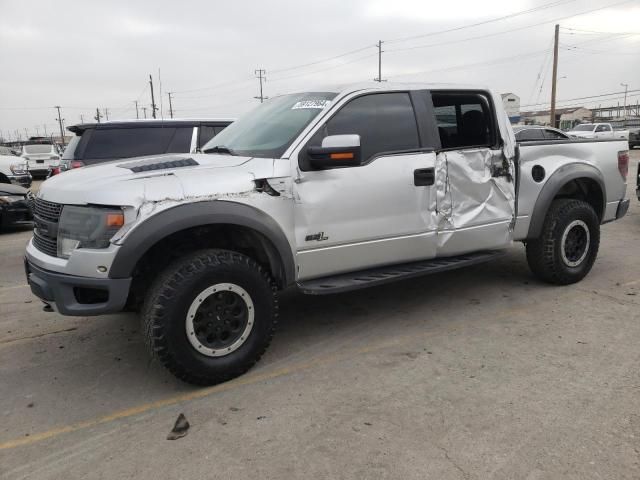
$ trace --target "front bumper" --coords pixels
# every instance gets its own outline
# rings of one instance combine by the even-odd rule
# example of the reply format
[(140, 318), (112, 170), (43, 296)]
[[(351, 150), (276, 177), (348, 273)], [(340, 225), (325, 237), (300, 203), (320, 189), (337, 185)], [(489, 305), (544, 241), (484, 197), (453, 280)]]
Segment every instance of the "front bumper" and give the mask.
[(125, 306), (127, 299), (132, 278), (120, 279), (98, 278), (83, 277), (58, 273), (43, 269), (35, 265), (25, 258), (25, 270), (32, 293), (63, 315), (76, 316), (89, 316), (121, 312)]
[(26, 200), (21, 200), (8, 204), (4, 204), (0, 206), (0, 225), (4, 227), (26, 224), (30, 225), (33, 220), (33, 215)]
[(27, 189), (31, 187), (32, 183), (32, 176), (29, 174), (26, 174), (22, 175), (12, 175), (7, 177), (12, 184), (21, 186)]

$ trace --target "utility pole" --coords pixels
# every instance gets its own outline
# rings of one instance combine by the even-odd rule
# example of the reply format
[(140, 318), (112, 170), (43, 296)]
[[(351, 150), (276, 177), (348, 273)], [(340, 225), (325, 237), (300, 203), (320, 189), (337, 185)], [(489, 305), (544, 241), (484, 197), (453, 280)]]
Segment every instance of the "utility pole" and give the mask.
[(152, 77), (150, 73), (149, 78), (149, 79), (151, 94), (151, 100), (152, 118), (156, 119), (156, 112), (157, 108), (155, 102), (153, 84)]
[(625, 83), (621, 83), (621, 86), (625, 87), (624, 102), (624, 107), (623, 105), (624, 111), (624, 115), (623, 117), (625, 122), (625, 126), (626, 128), (627, 110), (627, 95), (628, 87), (629, 85)]
[(264, 100), (268, 98), (263, 95), (263, 81), (266, 82), (266, 70), (262, 69), (257, 69), (253, 72), (259, 80), (259, 86), (260, 92), (259, 96), (254, 97), (255, 99), (259, 99), (262, 104)]
[(64, 136), (64, 132), (62, 124), (62, 119), (60, 109), (62, 107), (58, 106), (53, 107), (57, 109), (58, 116), (58, 120), (57, 118), (59, 124), (61, 141), (64, 147), (65, 143)]
[(138, 100), (134, 101), (136, 110), (136, 119), (139, 119), (139, 112), (138, 105), (138, 101), (136, 101)]
[(108, 109), (107, 107), (103, 107), (105, 108), (103, 109), (105, 118), (108, 122), (109, 119), (109, 114)]
[(94, 118), (97, 122), (97, 123), (101, 123), (100, 121), (102, 117), (102, 113), (101, 115), (99, 108), (97, 106), (96, 110), (96, 114)]
[(27, 141), (29, 137), (28, 130), (25, 126), (24, 130), (25, 132), (25, 138)]
[(172, 101), (172, 92), (167, 92), (169, 101), (170, 117), (171, 118), (173, 118)]
[(147, 107), (142, 107), (144, 115), (145, 120), (147, 117)]
[(556, 99), (557, 77), (558, 60), (559, 44), (559, 24), (555, 24), (554, 47), (553, 63), (552, 84), (551, 100), (550, 117), (550, 123), (552, 127), (556, 128)]
[(378, 77), (373, 79), (375, 80), (373, 81), (381, 82), (383, 81), (381, 73), (381, 65), (382, 53), (383, 53), (382, 49), (382, 45), (383, 41), (379, 40), (377, 44), (376, 45), (378, 49)]
[(48, 137), (47, 130), (46, 124), (43, 124), (44, 130), (44, 134), (45, 138), (47, 135)]
[(84, 123), (84, 118), (83, 114), (80, 114), (81, 123)]

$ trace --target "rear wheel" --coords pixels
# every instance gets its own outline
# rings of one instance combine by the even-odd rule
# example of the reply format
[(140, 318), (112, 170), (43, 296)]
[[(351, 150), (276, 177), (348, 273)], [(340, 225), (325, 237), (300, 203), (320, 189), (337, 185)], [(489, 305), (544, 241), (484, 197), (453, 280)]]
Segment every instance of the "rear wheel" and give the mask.
[(150, 289), (142, 313), (143, 327), (151, 352), (177, 377), (190, 383), (208, 385), (219, 383), (241, 375), (257, 362), (269, 344), (275, 329), (277, 314), (277, 300), (275, 286), (264, 270), (251, 258), (235, 252), (212, 249), (200, 251), (179, 260), (167, 268)]
[(574, 199), (558, 199), (553, 202), (544, 221), (543, 230), (538, 239), (528, 241), (526, 249), (528, 264), (535, 275), (546, 282), (563, 285), (574, 283), (579, 281), (589, 273), (597, 256), (600, 238), (599, 219), (592, 206), (583, 201)]

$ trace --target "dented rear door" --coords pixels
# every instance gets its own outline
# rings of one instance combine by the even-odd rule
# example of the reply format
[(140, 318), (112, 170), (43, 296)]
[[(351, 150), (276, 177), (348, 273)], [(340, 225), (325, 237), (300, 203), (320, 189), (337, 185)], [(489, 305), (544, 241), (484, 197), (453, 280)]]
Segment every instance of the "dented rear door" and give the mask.
[(436, 156), (437, 256), (447, 256), (476, 251), (508, 247), (512, 243), (515, 214), (515, 179), (513, 134), (504, 122), (508, 121), (499, 107), (494, 104), (490, 93), (482, 91), (433, 91), (432, 98), (437, 129), (441, 144)]

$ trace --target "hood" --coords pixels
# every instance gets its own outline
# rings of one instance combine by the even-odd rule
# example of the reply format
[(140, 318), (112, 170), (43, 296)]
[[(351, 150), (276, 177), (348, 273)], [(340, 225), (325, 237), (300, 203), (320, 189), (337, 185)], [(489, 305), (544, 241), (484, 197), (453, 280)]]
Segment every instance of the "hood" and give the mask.
[(11, 184), (0, 184), (0, 195), (26, 195), (28, 192), (28, 190), (20, 186)]
[(23, 165), (26, 163), (25, 159), (20, 157), (7, 155), (0, 155), (0, 165), (7, 165), (5, 166), (14, 165)]
[[(254, 178), (270, 175), (273, 170), (273, 160), (248, 157), (214, 154), (166, 154), (164, 155), (122, 159), (71, 170), (52, 177), (41, 185), (38, 196), (46, 200), (58, 203), (83, 205), (88, 204), (128, 206), (138, 206), (146, 202), (153, 202), (165, 200), (179, 200), (193, 196), (236, 193), (246, 191), (252, 187)], [(256, 177), (254, 172), (262, 172)]]

